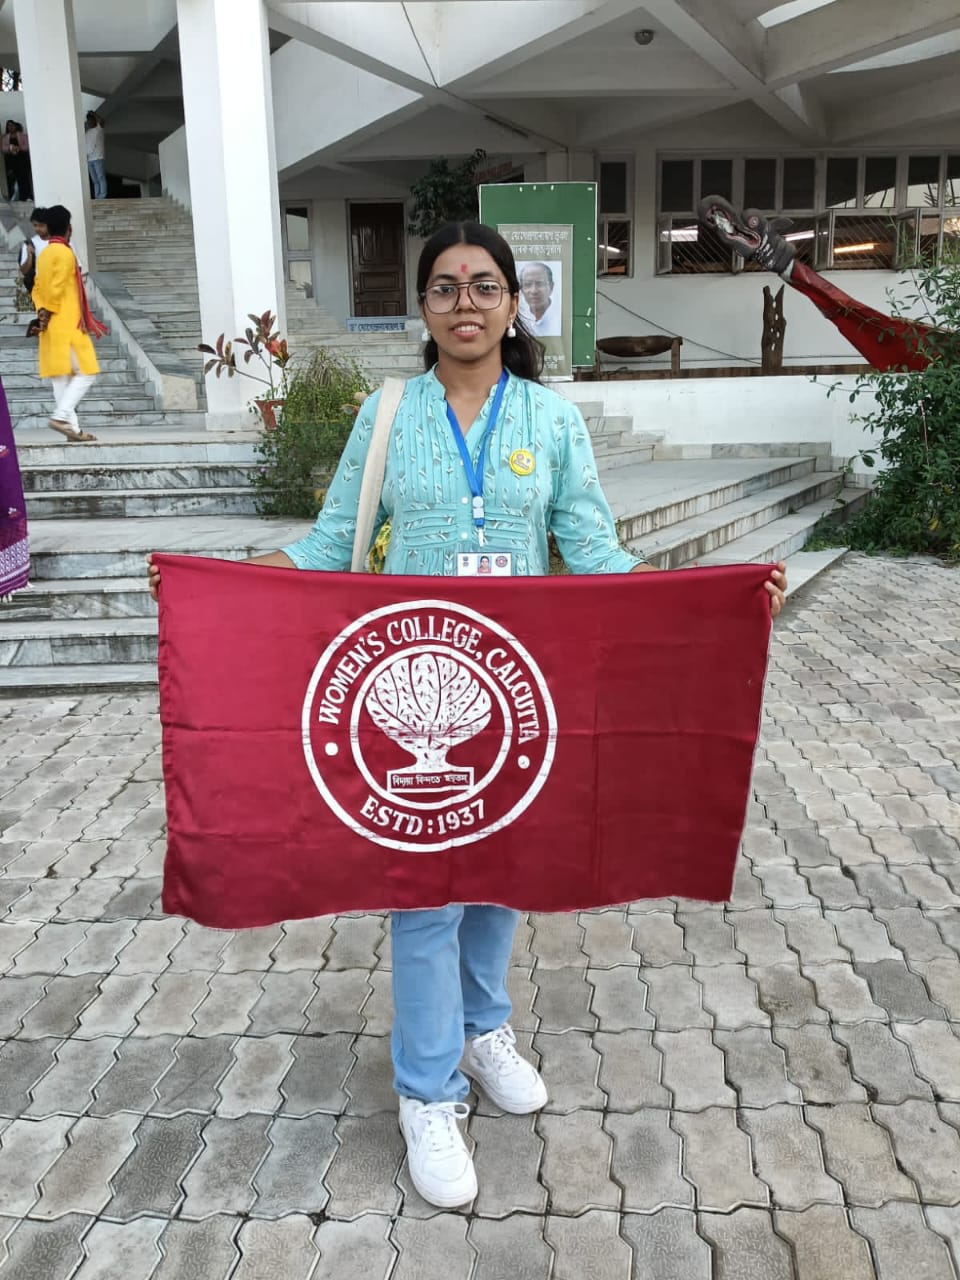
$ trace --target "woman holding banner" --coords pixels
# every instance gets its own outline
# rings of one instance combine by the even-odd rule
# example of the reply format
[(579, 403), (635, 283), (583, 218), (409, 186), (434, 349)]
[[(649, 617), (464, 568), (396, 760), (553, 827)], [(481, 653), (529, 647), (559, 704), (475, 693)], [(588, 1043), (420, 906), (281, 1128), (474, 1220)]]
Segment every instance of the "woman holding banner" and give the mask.
[[(543, 349), (518, 318), (520, 286), (511, 248), (492, 228), (469, 222), (443, 226), (425, 245), (419, 262), (417, 285), (425, 331), (425, 373), (409, 381), (392, 425), (379, 517), (393, 524), (384, 572), (440, 576), (482, 572), (492, 561), (515, 577), (549, 572), (547, 534), (552, 532), (572, 573), (624, 573), (652, 568), (619, 545), (613, 518), (599, 484), (589, 434), (577, 406), (539, 383)], [(496, 905), (455, 903), (439, 908), (391, 913), (394, 1017), (391, 1052), (412, 1181), (425, 1200), (446, 1209), (471, 1202), (477, 1190), (474, 1166), (459, 1129), (472, 1079), (503, 1111), (524, 1114), (543, 1108), (548, 1092), (537, 1070), (516, 1052), (505, 980), (519, 913)], [(305, 539), (252, 562), (290, 568), (339, 571), (349, 570), (362, 478), (379, 396), (374, 393), (362, 407), (317, 521)], [(784, 602), (785, 574), (781, 563), (766, 584), (775, 616)], [(156, 599), (160, 570), (149, 562), (151, 591)]]

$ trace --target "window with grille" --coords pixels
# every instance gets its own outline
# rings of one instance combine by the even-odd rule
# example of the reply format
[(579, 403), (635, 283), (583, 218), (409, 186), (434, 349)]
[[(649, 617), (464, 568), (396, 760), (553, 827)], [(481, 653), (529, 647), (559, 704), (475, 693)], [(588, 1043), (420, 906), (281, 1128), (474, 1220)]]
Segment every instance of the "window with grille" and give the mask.
[(785, 156), (754, 154), (734, 157), (666, 156), (660, 158), (658, 181), (658, 272), (665, 274), (722, 273), (758, 269), (725, 249), (712, 232), (699, 225), (695, 211), (702, 196), (720, 194), (739, 207), (791, 218), (793, 226), (784, 233), (794, 244), (799, 257), (818, 268), (836, 270), (899, 269), (918, 261), (937, 262), (948, 244), (960, 250), (960, 154), (881, 154), (859, 155), (826, 153), (821, 155)]
[(628, 159), (603, 159), (598, 164), (598, 249), (597, 276), (628, 276), (633, 274), (633, 238), (632, 161)]

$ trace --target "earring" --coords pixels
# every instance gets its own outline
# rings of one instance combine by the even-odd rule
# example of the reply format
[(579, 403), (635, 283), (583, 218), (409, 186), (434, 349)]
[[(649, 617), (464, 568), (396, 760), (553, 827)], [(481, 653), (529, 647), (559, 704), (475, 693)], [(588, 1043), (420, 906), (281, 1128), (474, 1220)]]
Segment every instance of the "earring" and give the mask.
[(425, 343), (429, 342), (432, 336), (429, 330), (425, 326), (421, 335), (421, 341)]
[(517, 331), (514, 324), (511, 322), (506, 331), (506, 338), (515, 338), (517, 335)]

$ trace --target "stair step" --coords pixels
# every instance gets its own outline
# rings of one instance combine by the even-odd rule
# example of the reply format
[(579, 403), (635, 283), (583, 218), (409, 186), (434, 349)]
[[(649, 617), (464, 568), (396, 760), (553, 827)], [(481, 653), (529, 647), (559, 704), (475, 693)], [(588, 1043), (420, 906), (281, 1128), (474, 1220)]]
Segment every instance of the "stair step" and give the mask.
[(105, 579), (92, 591), (90, 580), (72, 579), (46, 581), (34, 579), (28, 588), (0, 605), (0, 622), (91, 618), (151, 617), (156, 615), (156, 606), (150, 597), (145, 573), (138, 577)]
[(658, 530), (677, 527), (679, 522), (695, 519), (767, 491), (774, 486), (794, 485), (803, 493), (815, 472), (815, 459), (802, 457), (747, 460), (736, 462), (715, 461), (679, 464), (654, 462), (638, 473), (636, 467), (616, 467), (602, 474), (605, 491), (624, 538), (646, 548), (654, 539)]
[(95, 521), (57, 518), (34, 523), (29, 533), (34, 578), (46, 580), (119, 578), (135, 577), (144, 572), (145, 555), (156, 550), (234, 560), (275, 550), (304, 536), (311, 526), (311, 521), (271, 521), (249, 516), (198, 517), (172, 516), (164, 519), (160, 526), (155, 518), (100, 519)]
[(655, 445), (638, 442), (595, 446), (594, 452), (598, 467), (605, 466), (619, 466), (628, 465), (636, 461), (647, 463), (653, 463), (654, 457)]
[[(796, 510), (825, 500), (828, 506), (834, 500), (841, 477), (840, 473), (817, 473), (808, 479), (776, 485), (702, 513), (670, 523), (667, 527), (630, 541), (642, 549), (650, 560), (662, 568), (673, 568), (692, 560), (704, 563), (711, 552), (724, 551), (730, 543), (756, 531), (760, 543), (765, 537), (758, 532), (773, 521), (795, 514)], [(740, 557), (740, 548), (732, 554)]]
[(805, 546), (815, 525), (824, 516), (839, 516), (844, 520), (862, 509), (870, 497), (871, 490), (849, 486), (837, 492), (836, 484), (829, 495), (808, 504), (796, 512), (782, 515), (777, 519), (727, 542), (722, 546), (696, 557), (700, 564), (728, 564), (769, 561), (791, 558)]
[(101, 663), (51, 666), (30, 666), (0, 667), (0, 696), (46, 696), (81, 690), (85, 693), (95, 693), (119, 691), (152, 690), (157, 686), (157, 670), (155, 662), (111, 665)]
[[(82, 424), (86, 430), (95, 431), (100, 428), (144, 428), (154, 426), (178, 427), (184, 425), (189, 411), (148, 409), (142, 410), (85, 410), (83, 402), (77, 412)], [(46, 426), (49, 412), (37, 413), (30, 407), (25, 407), (23, 413), (17, 415), (11, 405), (11, 415), (18, 430)]]
[(70, 458), (60, 466), (36, 466), (22, 468), (22, 479), (28, 500), (35, 495), (55, 493), (86, 493), (109, 494), (114, 492), (198, 490), (249, 486), (251, 466), (232, 463), (197, 462), (185, 463), (179, 460), (165, 464), (141, 465), (126, 463), (110, 466), (92, 463), (84, 467), (70, 466), (75, 458)]
[(165, 520), (178, 516), (211, 517), (251, 515), (256, 514), (256, 499), (249, 487), (224, 487), (217, 488), (145, 489), (102, 491), (60, 491), (33, 493), (27, 496), (27, 512), (29, 520), (136, 518), (150, 516)]
[(167, 439), (157, 433), (137, 432), (139, 438), (113, 439), (106, 436), (82, 446), (58, 441), (58, 436), (48, 429), (44, 437), (26, 442), (18, 431), (17, 448), (21, 468), (25, 471), (61, 468), (116, 467), (127, 465), (133, 469), (155, 465), (164, 466), (215, 464), (254, 465), (257, 435), (239, 432), (226, 439), (200, 433), (191, 433), (188, 429), (181, 431), (170, 430)]
[[(36, 350), (17, 351), (6, 346), (0, 353), (0, 373), (3, 377), (5, 389), (9, 390), (13, 386), (17, 386), (17, 379), (31, 379), (32, 383), (22, 385), (31, 385), (36, 383), (38, 378), (37, 370), (38, 366)], [(104, 382), (109, 376), (117, 374), (136, 379), (137, 375), (120, 356), (105, 357), (103, 351), (98, 349), (97, 356)]]
[[(143, 395), (142, 387), (138, 395), (133, 389), (119, 387), (114, 391), (110, 389), (102, 389), (95, 385), (77, 408), (78, 416), (84, 420), (89, 413), (109, 413), (118, 412), (126, 414), (156, 411), (154, 398)], [(21, 412), (43, 413), (47, 417), (53, 404), (50, 388), (38, 384), (31, 388), (19, 391), (17, 398)]]
[(10, 667), (21, 666), (34, 667), (84, 664), (149, 663), (156, 661), (158, 623), (155, 618), (60, 619), (27, 623), (12, 621), (6, 624), (0, 632), (0, 671)]
[(788, 560), (788, 581), (787, 596), (792, 597), (827, 569), (838, 563), (848, 554), (849, 548), (839, 547), (813, 552), (797, 551), (790, 554)]

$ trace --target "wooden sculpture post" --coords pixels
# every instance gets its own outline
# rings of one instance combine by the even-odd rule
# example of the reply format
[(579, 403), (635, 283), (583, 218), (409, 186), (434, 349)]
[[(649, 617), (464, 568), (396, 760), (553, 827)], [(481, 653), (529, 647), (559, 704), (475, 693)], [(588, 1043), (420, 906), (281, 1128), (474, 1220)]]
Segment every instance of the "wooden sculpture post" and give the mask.
[(783, 310), (784, 287), (783, 284), (774, 296), (769, 286), (764, 286), (763, 328), (761, 341), (762, 369), (763, 374), (777, 374), (782, 371), (784, 338), (786, 326)]

